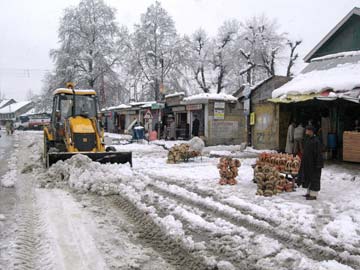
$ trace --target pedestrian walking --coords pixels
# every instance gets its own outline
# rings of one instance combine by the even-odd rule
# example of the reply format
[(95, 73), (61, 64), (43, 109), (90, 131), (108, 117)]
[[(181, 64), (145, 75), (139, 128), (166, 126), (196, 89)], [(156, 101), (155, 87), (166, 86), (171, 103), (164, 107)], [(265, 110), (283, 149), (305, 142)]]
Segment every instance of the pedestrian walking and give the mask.
[(316, 200), (319, 191), (321, 186), (320, 182), (321, 178), (321, 172), (324, 164), (323, 161), (322, 151), (322, 147), (321, 143), (319, 139), (315, 134), (315, 130), (313, 126), (307, 126), (305, 132), (306, 135), (304, 141), (304, 150), (302, 158), (301, 163), (299, 174), (299, 182), (303, 187), (307, 189), (307, 193), (305, 194), (306, 200)]
[(289, 154), (293, 154), (294, 152), (294, 136), (295, 122), (292, 120), (290, 123), (289, 128), (288, 126), (287, 137), (285, 151), (285, 152)]

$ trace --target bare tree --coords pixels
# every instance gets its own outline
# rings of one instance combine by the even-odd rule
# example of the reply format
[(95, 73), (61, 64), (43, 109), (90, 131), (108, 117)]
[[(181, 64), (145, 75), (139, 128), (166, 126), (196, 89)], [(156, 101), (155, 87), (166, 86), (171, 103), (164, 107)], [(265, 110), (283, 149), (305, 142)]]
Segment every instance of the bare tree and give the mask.
[(290, 50), (290, 52), (289, 63), (288, 63), (286, 76), (289, 77), (293, 76), (291, 70), (299, 56), (297, 52), (296, 54), (295, 52), (297, 48), (302, 42), (302, 40), (293, 41), (289, 40), (288, 39), (286, 44), (289, 46)]

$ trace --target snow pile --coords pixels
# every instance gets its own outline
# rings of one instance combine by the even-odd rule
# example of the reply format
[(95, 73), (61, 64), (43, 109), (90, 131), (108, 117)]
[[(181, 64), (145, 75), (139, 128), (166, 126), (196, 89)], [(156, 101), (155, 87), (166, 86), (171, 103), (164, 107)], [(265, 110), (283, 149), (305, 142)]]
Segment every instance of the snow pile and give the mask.
[(60, 161), (52, 166), (44, 173), (39, 176), (41, 187), (51, 188), (52, 187), (63, 187), (69, 185), (73, 190), (84, 192), (90, 191), (102, 195), (118, 194), (118, 184), (124, 181), (126, 182), (132, 179), (133, 173), (129, 165), (117, 164), (101, 164), (93, 161), (86, 156), (78, 154), (65, 161)]
[(8, 165), (9, 171), (6, 172), (2, 177), (0, 182), (1, 184), (1, 186), (8, 188), (14, 187), (17, 177), (17, 158), (16, 154), (18, 151), (18, 149), (16, 149), (12, 155), (9, 161), (8, 160)]
[(9, 170), (1, 179), (1, 185), (4, 187), (9, 188), (14, 187), (16, 181), (17, 175), (17, 174), (16, 170)]
[(275, 98), (282, 97), (286, 97), (286, 95), (296, 95), (316, 93), (320, 93), (325, 90), (331, 89), (336, 92), (339, 91), (347, 91), (352, 90), (355, 86), (360, 84), (359, 69), (360, 71), (360, 62), (355, 63), (348, 63), (339, 65), (334, 68), (323, 70), (316, 70), (309, 72), (300, 74), (294, 78), (294, 79), (277, 89), (272, 92), (272, 97)]
[(190, 151), (199, 151), (201, 153), (203, 149), (205, 146), (205, 144), (203, 140), (198, 137), (195, 137), (191, 139), (188, 143), (190, 146)]
[(177, 220), (171, 215), (169, 215), (163, 218), (161, 223), (164, 229), (167, 233), (168, 235), (178, 237), (184, 237), (185, 233), (184, 232), (182, 223), (178, 220)]

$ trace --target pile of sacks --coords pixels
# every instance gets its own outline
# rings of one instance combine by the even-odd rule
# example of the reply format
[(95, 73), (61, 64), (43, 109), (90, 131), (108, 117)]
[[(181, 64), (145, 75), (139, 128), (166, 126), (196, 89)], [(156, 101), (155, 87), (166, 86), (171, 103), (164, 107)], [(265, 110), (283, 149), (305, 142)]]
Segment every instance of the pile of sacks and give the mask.
[(220, 175), (220, 179), (219, 184), (223, 185), (227, 184), (231, 185), (235, 185), (237, 182), (235, 178), (238, 176), (238, 169), (241, 165), (240, 161), (236, 159), (233, 159), (229, 157), (221, 157), (219, 163), (217, 166), (219, 170)]
[(167, 163), (172, 164), (183, 161), (187, 161), (191, 158), (193, 158), (201, 155), (200, 151), (192, 150), (190, 150), (190, 145), (184, 143), (182, 144), (173, 146), (168, 152)]
[(294, 157), (294, 156), (289, 154), (273, 153), (261, 153), (258, 160), (257, 159), (256, 165), (264, 166), (267, 165), (276, 168), (279, 172), (290, 173), (296, 175), (298, 174), (300, 167), (300, 163), (301, 161), (299, 156)]
[(255, 178), (255, 182), (257, 183), (258, 188), (256, 194), (257, 195), (269, 197), (284, 192), (290, 192), (294, 190), (294, 183), (286, 179), (284, 175), (280, 173), (278, 169), (274, 167), (266, 165), (264, 166), (260, 165), (256, 165), (254, 169)]

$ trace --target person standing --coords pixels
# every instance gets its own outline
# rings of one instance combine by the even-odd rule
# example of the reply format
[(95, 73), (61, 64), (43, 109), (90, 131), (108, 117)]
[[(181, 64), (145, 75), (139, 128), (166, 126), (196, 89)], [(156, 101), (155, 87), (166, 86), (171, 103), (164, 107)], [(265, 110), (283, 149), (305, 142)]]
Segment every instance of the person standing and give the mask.
[(328, 142), (328, 135), (331, 131), (331, 126), (330, 119), (327, 112), (326, 113), (325, 112), (321, 118), (321, 128), (322, 144), (325, 150), (326, 148), (327, 150)]
[(315, 135), (315, 131), (313, 126), (307, 126), (305, 130), (304, 150), (301, 162), (299, 174), (299, 183), (308, 190), (305, 196), (307, 200), (316, 200), (318, 193), (320, 189), (321, 172), (324, 165), (322, 153), (322, 146), (319, 138)]
[(200, 122), (198, 118), (197, 119), (197, 115), (195, 115), (194, 118), (195, 118), (192, 124), (192, 134), (195, 138), (195, 136), (199, 136), (199, 132)]
[(300, 153), (303, 153), (303, 141), (304, 137), (305, 129), (302, 124), (303, 123), (299, 123), (297, 127), (294, 130), (294, 154), (296, 155)]
[(285, 152), (289, 154), (293, 154), (294, 152), (294, 136), (295, 122), (293, 121), (291, 121), (289, 127), (288, 126), (287, 137), (285, 151)]
[(6, 127), (6, 131), (7, 135), (11, 135), (11, 122), (8, 120), (5, 125)]
[(171, 140), (175, 140), (176, 138), (176, 124), (175, 119), (171, 119), (170, 125), (169, 128), (169, 139)]

